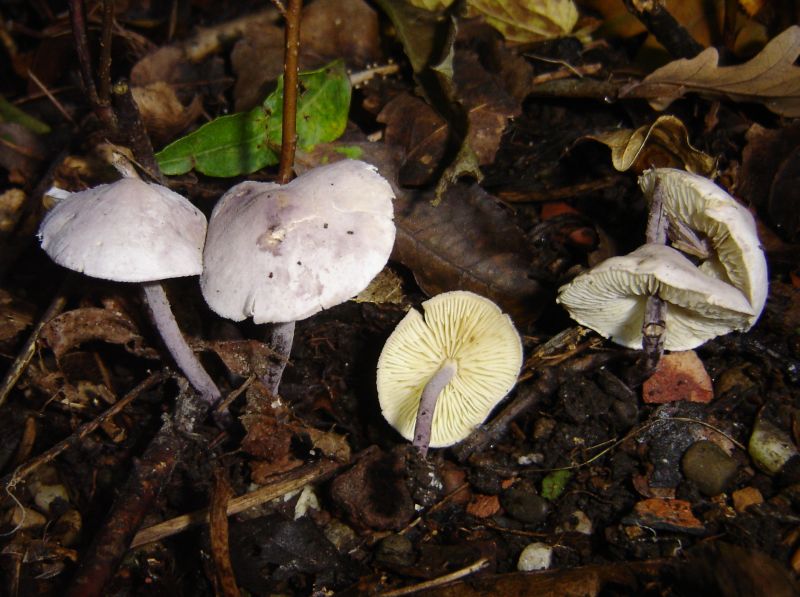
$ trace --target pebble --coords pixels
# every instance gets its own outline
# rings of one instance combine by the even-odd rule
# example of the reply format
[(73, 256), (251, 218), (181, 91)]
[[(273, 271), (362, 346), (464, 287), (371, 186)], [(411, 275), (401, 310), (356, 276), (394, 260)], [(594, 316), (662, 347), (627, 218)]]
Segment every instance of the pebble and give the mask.
[(386, 564), (405, 566), (409, 566), (414, 563), (415, 557), (412, 542), (405, 535), (393, 534), (383, 538), (378, 545), (375, 555), (376, 561)]
[(684, 454), (682, 460), (682, 467), (684, 475), (687, 479), (693, 482), (700, 492), (707, 496), (714, 496), (724, 492), (736, 473), (738, 467), (736, 461), (715, 443), (707, 440), (703, 440), (692, 444)]
[(550, 511), (550, 505), (548, 501), (537, 494), (532, 486), (525, 484), (518, 484), (503, 492), (501, 496), (501, 504), (508, 514), (515, 519), (528, 524), (538, 524), (545, 520)]
[(528, 545), (524, 548), (518, 560), (517, 569), (524, 572), (542, 570), (548, 569), (552, 562), (552, 547), (544, 543), (536, 542)]
[(758, 468), (771, 475), (779, 473), (788, 460), (799, 453), (788, 433), (759, 416), (754, 426), (748, 445), (748, 452)]

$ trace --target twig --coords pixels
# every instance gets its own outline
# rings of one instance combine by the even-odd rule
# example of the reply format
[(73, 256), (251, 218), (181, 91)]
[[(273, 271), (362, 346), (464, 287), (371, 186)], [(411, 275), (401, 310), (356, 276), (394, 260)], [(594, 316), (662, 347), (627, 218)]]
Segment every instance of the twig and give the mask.
[(28, 76), (49, 100), (54, 106), (64, 117), (67, 121), (74, 125), (77, 125), (75, 121), (70, 114), (69, 114), (61, 103), (53, 94), (38, 78), (31, 70), (28, 70)]
[(82, 0), (69, 0), (69, 9), (73, 34), (81, 75), (84, 91), (95, 114), (109, 132), (114, 132), (117, 128), (115, 117), (110, 105), (102, 105), (99, 98), (93, 77), (91, 55), (88, 45), (85, 8)]
[(399, 589), (383, 592), (379, 594), (382, 597), (398, 597), (408, 595), (426, 590), (435, 588), (471, 575), (487, 567), (490, 562), (488, 558), (481, 558), (470, 565), (461, 569), (434, 579), (413, 585)]
[(166, 419), (159, 431), (150, 443), (139, 461), (135, 463), (133, 471), (112, 507), (107, 520), (83, 556), (80, 567), (67, 592), (67, 597), (92, 597), (104, 595), (105, 587), (116, 571), (144, 517), (169, 481), (176, 466), (181, 460), (190, 436), (209, 411), (209, 404), (201, 399), (197, 393), (190, 389), (183, 378), (178, 378), (180, 391), (176, 400), (175, 415), (170, 419)]
[(302, 0), (288, 0), (288, 5), (285, 16), (284, 84), (282, 131), (282, 141), (278, 176), (277, 180), (280, 185), (291, 181), (297, 142), (296, 123), (296, 112), (298, 84), (300, 33), (300, 23)]
[[(642, 22), (646, 28), (669, 53), (675, 58), (691, 58), (697, 55), (704, 49), (674, 17), (668, 12), (661, 2), (640, 3), (635, 0), (623, 0), (627, 10)], [(643, 4), (645, 6), (640, 9), (639, 4)]]
[(110, 106), (111, 74), (111, 57), (113, 33), (114, 7), (116, 0), (103, 0), (103, 8), (102, 23), (100, 45), (100, 56), (98, 66), (98, 77), (99, 81), (98, 98), (100, 105), (105, 106)]
[(232, 490), (229, 483), (224, 469), (219, 465), (215, 470), (210, 511), (210, 529), (212, 558), (214, 565), (217, 595), (225, 597), (240, 597), (240, 592), (236, 583), (236, 579), (230, 559), (229, 542), (229, 531), (226, 507), (232, 494)]
[(113, 87), (113, 93), (118, 114), (121, 132), (126, 138), (126, 143), (133, 153), (137, 161), (146, 171), (150, 178), (164, 185), (164, 179), (154, 155), (152, 144), (142, 121), (138, 108), (126, 80), (120, 80)]
[(9, 369), (0, 385), (0, 407), (4, 404), (9, 394), (18, 381), (34, 354), (37, 340), (44, 326), (64, 309), (67, 301), (68, 291), (73, 276), (68, 275), (48, 307), (39, 320)]
[[(318, 482), (337, 470), (343, 465), (330, 461), (322, 461), (293, 471), (280, 479), (256, 490), (228, 501), (227, 512), (230, 516), (272, 500), (299, 489), (311, 483)], [(129, 547), (134, 548), (175, 535), (191, 528), (208, 522), (208, 509), (202, 509), (189, 514), (183, 515), (144, 529), (137, 533)]]
[(40, 466), (49, 462), (65, 451), (74, 446), (101, 426), (107, 421), (118, 414), (144, 391), (164, 380), (166, 375), (162, 370), (153, 373), (127, 393), (127, 394), (99, 416), (83, 425), (71, 435), (53, 446), (35, 458), (17, 467), (12, 473), (0, 479), (0, 485), (7, 489), (11, 488)]

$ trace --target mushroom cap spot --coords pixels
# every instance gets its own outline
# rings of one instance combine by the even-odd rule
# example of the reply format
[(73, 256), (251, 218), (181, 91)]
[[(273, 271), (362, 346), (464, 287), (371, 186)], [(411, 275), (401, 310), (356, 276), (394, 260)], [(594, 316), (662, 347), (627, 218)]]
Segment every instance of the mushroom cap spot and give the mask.
[(230, 189), (215, 206), (210, 219), (204, 254), (204, 269), (200, 279), (202, 292), (211, 309), (221, 316), (237, 321), (252, 317), (256, 323), (296, 321), (343, 302), (359, 293), (385, 265), (393, 247), (395, 236), (392, 186), (370, 164), (354, 160), (344, 160), (314, 169), (286, 184), (244, 182)]
[(124, 178), (113, 183), (70, 194), (58, 202), (43, 220), (38, 233), (43, 250), (59, 265), (97, 278), (123, 282), (145, 282), (200, 274), (202, 270), (202, 253), (206, 230), (206, 219), (203, 213), (182, 196), (163, 186), (133, 178)]
[(457, 371), (438, 398), (434, 411), (430, 447), (449, 446), (467, 437), (475, 427), (484, 422), (494, 408), (515, 385), (522, 363), (522, 346), (520, 337), (509, 316), (504, 314), (492, 301), (468, 291), (454, 291), (438, 295), (423, 303), (424, 317), (415, 310), (411, 309), (386, 341), (378, 362), (377, 387), (383, 416), (405, 439), (412, 440), (421, 394), (427, 382), (446, 361), (456, 363)]
[(557, 302), (561, 303), (576, 321), (618, 344), (635, 349), (642, 348), (642, 328), (647, 297), (655, 294), (667, 303), (666, 318), (665, 347), (669, 350), (689, 350), (719, 335), (748, 328), (754, 311), (744, 294), (732, 286), (701, 271), (677, 250), (664, 245), (646, 244), (627, 255), (608, 259), (560, 288)]
[(698, 266), (704, 273), (728, 283), (741, 290), (750, 302), (753, 312), (748, 329), (756, 322), (764, 307), (768, 291), (768, 275), (766, 259), (760, 244), (754, 219), (750, 212), (720, 187), (707, 178), (680, 170), (668, 168), (657, 168), (646, 171), (639, 179), (639, 184), (647, 197), (651, 199), (657, 184), (662, 191), (664, 210), (670, 221), (681, 221), (697, 232), (708, 238), (716, 254)]

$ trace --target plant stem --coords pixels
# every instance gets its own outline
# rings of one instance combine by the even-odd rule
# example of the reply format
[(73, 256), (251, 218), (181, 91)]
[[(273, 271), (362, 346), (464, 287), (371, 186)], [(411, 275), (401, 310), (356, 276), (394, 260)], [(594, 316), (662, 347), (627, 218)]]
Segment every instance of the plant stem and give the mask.
[(133, 97), (128, 84), (126, 80), (120, 80), (114, 85), (112, 90), (119, 120), (120, 132), (124, 135), (126, 144), (132, 151), (136, 160), (152, 179), (162, 184), (166, 184), (154, 155), (153, 147), (144, 125), (137, 105)]
[(414, 430), (414, 438), (412, 444), (419, 452), (422, 457), (426, 457), (430, 444), (433, 418), (437, 401), (442, 391), (452, 379), (457, 371), (457, 364), (451, 360), (446, 360), (426, 384), (422, 392)]
[(114, 15), (114, 0), (103, 0), (103, 9), (102, 24), (100, 44), (100, 54), (98, 68), (98, 78), (99, 82), (98, 95), (98, 101), (101, 106), (110, 106), (111, 76), (111, 64), (112, 60), (111, 55), (113, 34), (112, 36), (112, 30)]
[(284, 88), (283, 103), (282, 141), (278, 177), (277, 181), (282, 185), (291, 181), (297, 142), (296, 125), (296, 108), (297, 102), (300, 36), (300, 20), (302, 4), (302, 0), (289, 0), (285, 16)]
[(178, 326), (171, 309), (168, 299), (160, 282), (148, 282), (142, 284), (146, 301), (148, 305), (154, 323), (164, 343), (177, 365), (191, 385), (198, 391), (202, 399), (209, 407), (216, 403), (221, 397), (221, 393), (187, 343)]

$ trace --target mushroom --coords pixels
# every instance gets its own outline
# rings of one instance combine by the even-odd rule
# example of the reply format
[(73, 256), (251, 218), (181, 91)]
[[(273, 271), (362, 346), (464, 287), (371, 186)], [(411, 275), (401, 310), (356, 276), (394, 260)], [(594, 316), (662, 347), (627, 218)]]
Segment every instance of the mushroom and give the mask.
[(425, 455), (428, 448), (449, 446), (467, 437), (476, 426), (484, 422), (492, 410), (515, 385), (522, 363), (522, 346), (520, 338), (511, 320), (490, 300), (468, 291), (454, 291), (438, 295), (423, 303), (424, 316), (412, 309), (397, 326), (385, 344), (378, 362), (377, 389), (383, 415), (390, 424)]
[(386, 263), (393, 247), (395, 235), (391, 185), (370, 165), (362, 161), (344, 160), (311, 170), (286, 185), (247, 181), (234, 186), (218, 202), (211, 215), (203, 257), (204, 266), (200, 281), (202, 292), (211, 309), (221, 316), (238, 322), (252, 316), (255, 323), (278, 323), (275, 335), (288, 355), (295, 322), (347, 300), (365, 288)]
[(657, 244), (645, 244), (628, 255), (610, 258), (560, 288), (557, 302), (563, 304), (573, 319), (620, 345), (637, 349), (642, 348), (642, 328), (646, 303), (649, 296), (659, 296), (666, 304), (666, 334), (665, 347), (669, 350), (689, 350), (714, 337), (736, 330), (748, 330), (753, 316), (753, 308), (744, 294), (731, 285), (705, 273), (674, 248)]
[(123, 178), (111, 184), (105, 184), (77, 193), (50, 193), (62, 197), (42, 221), (38, 234), (44, 251), (59, 265), (92, 277), (121, 282), (140, 282), (154, 322), (167, 348), (186, 377), (208, 403), (215, 403), (222, 395), (186, 342), (179, 329), (160, 281), (171, 278), (198, 275), (202, 272), (202, 251), (206, 229), (206, 217), (184, 197), (161, 185), (145, 182), (137, 178)]
[[(726, 192), (707, 178), (680, 170), (668, 168), (656, 168), (644, 172), (638, 181), (644, 193), (651, 200), (658, 187), (669, 224), (668, 233), (674, 247), (703, 259), (699, 266), (704, 273), (730, 284), (741, 291), (747, 298), (752, 308), (752, 312), (747, 329), (755, 323), (764, 308), (768, 290), (767, 267), (766, 260), (758, 238), (754, 219), (750, 212)], [(710, 245), (711, 251), (707, 251), (705, 245)]]

